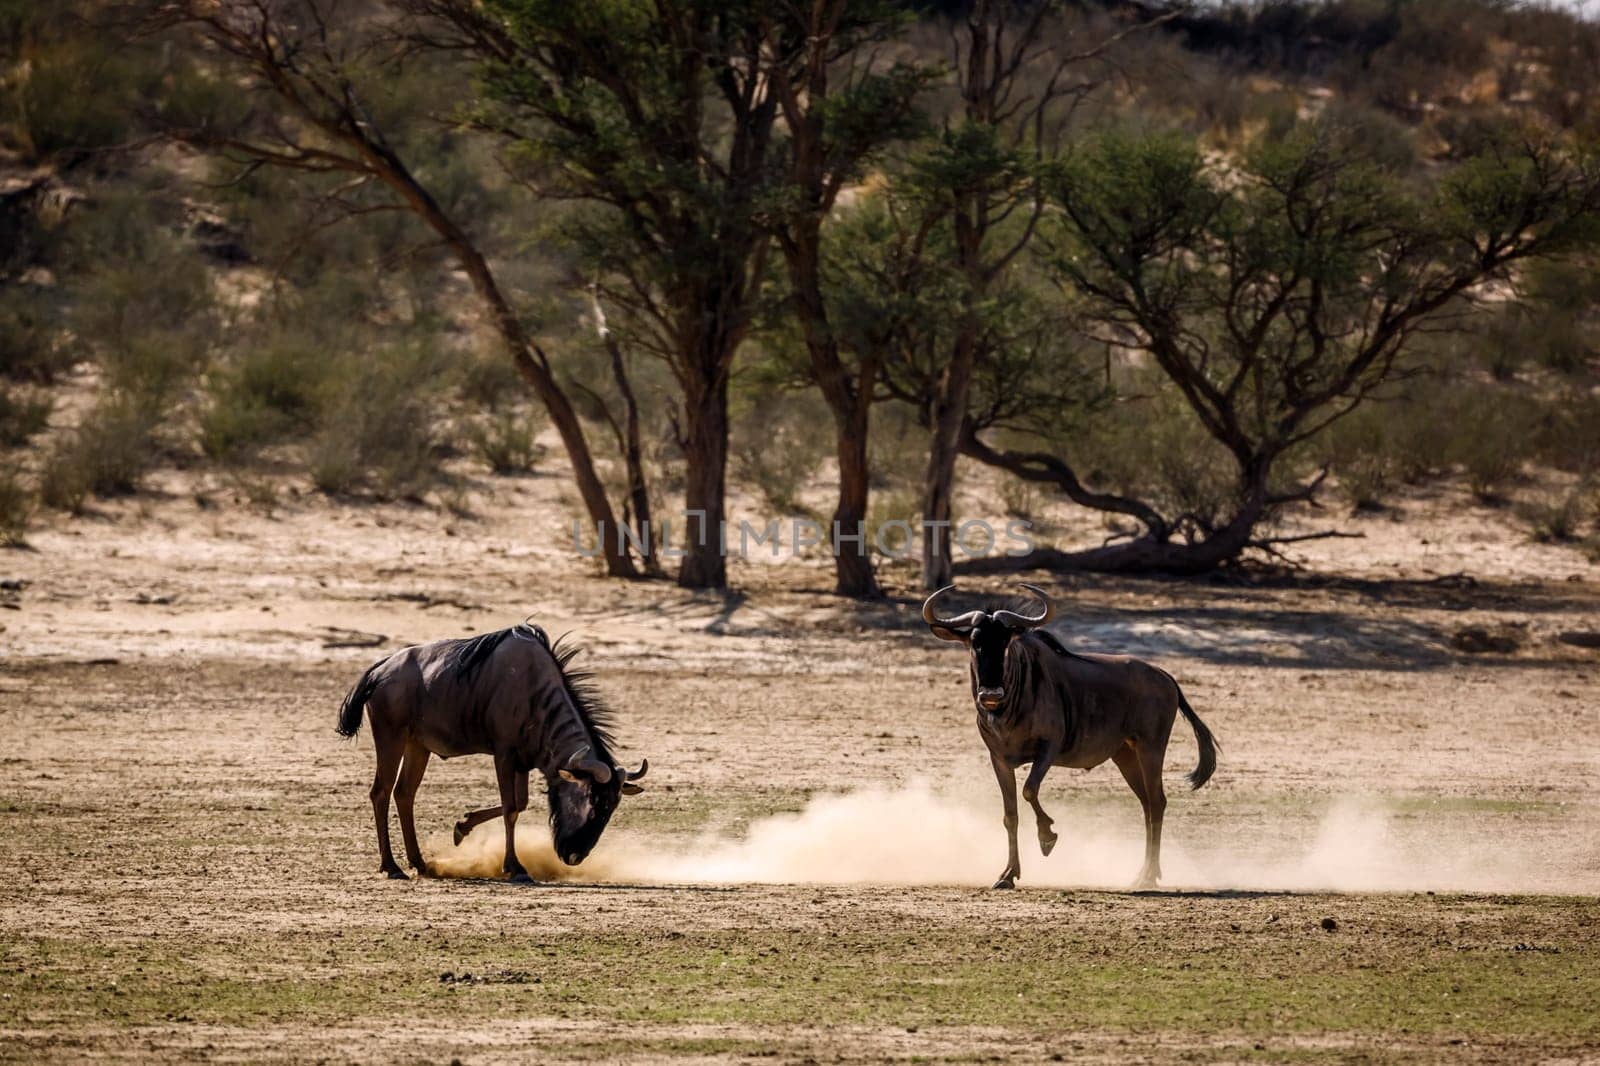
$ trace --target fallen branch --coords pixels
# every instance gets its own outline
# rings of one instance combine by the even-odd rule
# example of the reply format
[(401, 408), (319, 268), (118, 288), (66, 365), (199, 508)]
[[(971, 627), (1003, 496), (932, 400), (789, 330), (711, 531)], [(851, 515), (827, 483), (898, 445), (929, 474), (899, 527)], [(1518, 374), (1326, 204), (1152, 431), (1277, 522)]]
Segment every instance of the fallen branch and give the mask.
[(370, 648), (380, 646), (388, 640), (387, 635), (331, 627), (323, 627), (327, 634), (322, 643), (323, 649), (354, 648)]

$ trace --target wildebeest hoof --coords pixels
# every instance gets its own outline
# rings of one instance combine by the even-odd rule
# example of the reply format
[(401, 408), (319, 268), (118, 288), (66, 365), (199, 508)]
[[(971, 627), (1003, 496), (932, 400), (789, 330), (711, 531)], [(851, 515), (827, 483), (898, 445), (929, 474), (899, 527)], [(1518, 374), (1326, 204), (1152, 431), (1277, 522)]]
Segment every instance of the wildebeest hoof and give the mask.
[(535, 884), (534, 879), (530, 876), (526, 870), (518, 870), (508, 877), (509, 882), (515, 884)]
[(453, 828), (453, 841), (458, 848), (470, 830), (465, 821), (458, 821)]
[(1149, 891), (1157, 888), (1158, 882), (1158, 878), (1145, 874), (1141, 874), (1130, 887), (1130, 891)]
[(1002, 877), (991, 887), (996, 890), (1012, 890), (1015, 888), (1014, 877), (1007, 875)]
[(408, 875), (396, 866), (380, 869), (389, 879), (400, 880), (409, 880)]
[(1049, 856), (1058, 840), (1058, 835), (1052, 833), (1048, 835), (1041, 834), (1039, 838), (1039, 843), (1042, 855)]

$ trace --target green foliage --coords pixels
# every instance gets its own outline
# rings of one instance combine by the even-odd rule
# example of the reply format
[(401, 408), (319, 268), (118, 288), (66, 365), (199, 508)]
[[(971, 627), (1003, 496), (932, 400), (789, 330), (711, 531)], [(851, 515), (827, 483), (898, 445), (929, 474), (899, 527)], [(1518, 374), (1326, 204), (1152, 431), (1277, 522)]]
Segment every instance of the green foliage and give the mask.
[(160, 74), (137, 61), (129, 51), (85, 35), (47, 46), (32, 54), (27, 70), (5, 94), (13, 127), (18, 134), (27, 157), (36, 161), (103, 148), (130, 140), (134, 131), (133, 112), (126, 102), (148, 98)]
[[(1369, 129), (1335, 117), (1286, 127), (1226, 165), (1208, 163), (1188, 140), (1170, 135), (1103, 134), (1070, 153), (1051, 178), (1058, 212), (1050, 263), (1081, 300), (1093, 327), (1143, 351), (1170, 383), (1163, 394), (1183, 397), (1177, 410), (1152, 420), (1157, 451), (1138, 467), (1159, 473), (1160, 492), (1205, 528), (1254, 497), (1267, 517), (1275, 487), (1274, 464), (1320, 436), (1347, 411), (1368, 401), (1407, 368), (1420, 331), (1462, 293), (1507, 275), (1514, 264), (1573, 251), (1600, 237), (1600, 173), (1588, 155), (1533, 136), (1503, 134), (1447, 173), (1431, 192), (1421, 192), (1406, 153), (1387, 152)], [(1461, 464), (1474, 491), (1489, 500), (1518, 473), (1535, 433), (1525, 404), (1471, 393), (1453, 413), (1447, 460)], [(1343, 480), (1358, 505), (1380, 494), (1387, 476), (1386, 443), (1351, 444), (1343, 458)]]
[(40, 390), (26, 390), (0, 384), (0, 445), (9, 446), (22, 445), (46, 428), (54, 404), (49, 394)]
[(480, 350), (475, 348), (464, 356), (460, 372), (459, 390), (462, 399), (472, 407), (495, 412), (506, 406), (515, 404), (528, 394), (528, 386), (510, 359), (500, 349)]
[(50, 383), (71, 366), (76, 359), (70, 349), (57, 341), (51, 328), (53, 294), (44, 289), (29, 285), (0, 285), (0, 375), (11, 379)]
[(1145, 497), (1164, 514), (1187, 517), (1206, 530), (1223, 523), (1239, 498), (1239, 479), (1227, 454), (1216, 442), (1195, 435), (1190, 416), (1175, 389), (1153, 385), (1154, 396), (1113, 406), (1090, 424), (1085, 435), (1091, 442), (1085, 452), (1096, 483), (1116, 486), (1126, 494)]
[(1592, 261), (1576, 260), (1532, 263), (1520, 280), (1523, 299), (1509, 301), (1490, 318), (1483, 332), (1482, 355), (1497, 379), (1507, 380), (1530, 365), (1570, 375), (1586, 370), (1600, 354), (1600, 274)]
[(101, 196), (70, 228), (62, 254), (63, 268), (74, 271), (72, 326), (88, 348), (115, 363), (123, 351), (141, 341), (162, 335), (169, 350), (198, 352), (213, 331), (214, 300), (207, 266), (180, 237), (176, 208), (136, 188), (125, 187)]
[(872, 491), (890, 490), (920, 486), (927, 463), (927, 429), (918, 423), (914, 412), (906, 404), (879, 405), (875, 411), (869, 428), (868, 461)]

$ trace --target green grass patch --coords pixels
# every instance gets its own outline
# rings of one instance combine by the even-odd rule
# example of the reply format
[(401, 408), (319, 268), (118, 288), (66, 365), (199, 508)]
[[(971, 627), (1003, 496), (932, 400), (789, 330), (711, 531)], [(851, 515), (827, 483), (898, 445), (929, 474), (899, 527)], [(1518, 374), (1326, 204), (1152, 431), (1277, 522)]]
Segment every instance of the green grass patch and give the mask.
[[(1388, 930), (1326, 934), (1301, 922), (1246, 928), (1212, 943), (1203, 937), (1172, 945), (1139, 922), (1085, 922), (1084, 896), (1061, 896), (1062, 923), (998, 929), (982, 923), (872, 929), (761, 929), (542, 934), (354, 930), (341, 937), (278, 935), (258, 939), (106, 944), (91, 940), (23, 939), (5, 946), (0, 978), (0, 1023), (7, 1026), (138, 1025), (183, 1022), (249, 1026), (403, 1016), (412, 1018), (575, 1017), (661, 1024), (960, 1026), (1138, 1032), (1467, 1035), (1594, 1041), (1600, 1038), (1600, 968), (1586, 940), (1536, 944), (1491, 938), (1464, 943)], [(1460, 920), (1502, 913), (1507, 903), (1442, 902)], [(1571, 901), (1523, 900), (1515, 909), (1548, 918)]]

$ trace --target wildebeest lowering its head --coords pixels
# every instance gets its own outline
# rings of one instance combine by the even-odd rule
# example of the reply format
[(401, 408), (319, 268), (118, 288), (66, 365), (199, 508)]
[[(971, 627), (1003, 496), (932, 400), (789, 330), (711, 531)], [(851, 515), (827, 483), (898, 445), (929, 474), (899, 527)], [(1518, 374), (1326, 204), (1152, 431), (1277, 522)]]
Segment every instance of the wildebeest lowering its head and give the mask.
[(544, 778), (556, 853), (568, 865), (579, 865), (597, 843), (622, 795), (639, 793), (648, 762), (630, 772), (619, 767), (611, 752), (610, 713), (590, 684), (590, 674), (569, 666), (578, 649), (561, 641), (552, 644), (541, 628), (524, 624), (467, 639), (445, 640), (403, 649), (370, 667), (347, 696), (339, 714), (338, 733), (353, 737), (367, 708), (378, 762), (371, 791), (382, 871), (392, 878), (406, 877), (393, 859), (388, 832), (388, 807), (391, 791), (396, 801), (408, 863), (422, 875), (430, 871), (417, 846), (412, 814), (414, 798), (430, 756), (493, 755), (502, 804), (469, 813), (455, 827), (456, 843), (476, 824), (503, 816), (505, 829), (504, 872), (514, 880), (530, 880), (513, 847), (516, 816), (528, 805), (528, 775), (535, 770)]
[(1188, 704), (1175, 680), (1162, 670), (1131, 657), (1072, 653), (1045, 627), (1056, 615), (1048, 596), (1036, 586), (1024, 585), (1040, 602), (1036, 612), (972, 610), (949, 618), (939, 615), (935, 602), (952, 588), (940, 589), (924, 602), (922, 617), (936, 637), (966, 645), (979, 733), (988, 748), (1002, 794), (1009, 860), (994, 888), (1012, 888), (1021, 874), (1017, 843), (1016, 767), (1032, 763), (1022, 794), (1034, 810), (1041, 851), (1048, 856), (1058, 840), (1037, 793), (1051, 766), (1089, 769), (1111, 759), (1143, 806), (1146, 828), (1145, 860), (1134, 887), (1153, 887), (1160, 878), (1160, 840), (1166, 800), (1162, 778), (1164, 756), (1176, 714), (1181, 711), (1196, 733), (1200, 762), (1188, 778), (1193, 789), (1205, 784), (1214, 770), (1217, 745), (1211, 733)]

